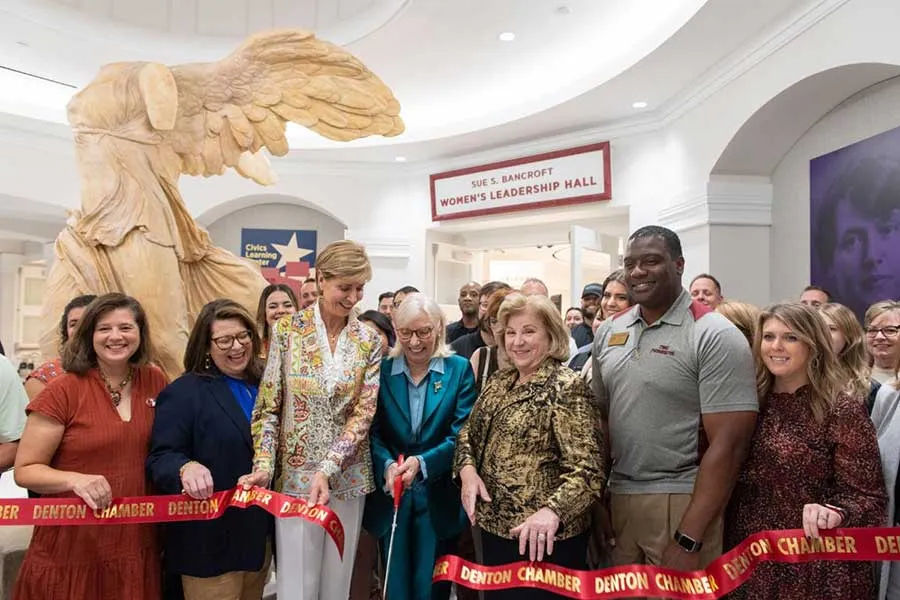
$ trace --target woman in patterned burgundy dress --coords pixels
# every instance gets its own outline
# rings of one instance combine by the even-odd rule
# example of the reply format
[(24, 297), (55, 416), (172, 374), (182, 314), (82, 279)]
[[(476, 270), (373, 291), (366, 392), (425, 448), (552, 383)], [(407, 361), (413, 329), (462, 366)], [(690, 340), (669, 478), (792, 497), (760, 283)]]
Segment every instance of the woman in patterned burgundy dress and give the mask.
[[(887, 499), (874, 427), (869, 420), (862, 399), (848, 397), (841, 392), (846, 378), (832, 350), (829, 332), (823, 318), (813, 309), (796, 303), (771, 306), (761, 314), (754, 346), (761, 402), (757, 428), (748, 458), (739, 477), (726, 516), (725, 549), (729, 549), (751, 534), (763, 530), (804, 529), (808, 537), (820, 537), (822, 531), (839, 527), (884, 526)], [(872, 564), (868, 562), (814, 562), (801, 564), (760, 563), (747, 583), (736, 590), (730, 598), (751, 600), (810, 599), (871, 600), (875, 594)]]
[[(156, 397), (167, 382), (160, 369), (147, 365), (150, 342), (143, 310), (134, 299), (120, 294), (107, 294), (90, 304), (73, 336), (63, 349), (63, 366), (67, 372), (54, 380), (28, 405), (28, 418), (16, 457), (15, 482), (48, 497), (79, 497), (92, 509), (103, 509), (115, 498), (148, 495), (148, 485), (144, 473)], [(15, 600), (159, 600), (160, 584), (159, 550), (153, 524), (92, 526), (36, 526), (12, 595)]]

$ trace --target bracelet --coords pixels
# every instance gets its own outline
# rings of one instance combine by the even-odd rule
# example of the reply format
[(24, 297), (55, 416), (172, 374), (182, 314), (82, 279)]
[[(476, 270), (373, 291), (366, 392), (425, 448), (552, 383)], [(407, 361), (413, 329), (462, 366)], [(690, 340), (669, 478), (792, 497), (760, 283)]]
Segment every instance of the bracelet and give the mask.
[(182, 465), (179, 470), (179, 479), (183, 478), (184, 471), (191, 465), (194, 464), (199, 464), (198, 462), (193, 460), (189, 460), (189, 461)]

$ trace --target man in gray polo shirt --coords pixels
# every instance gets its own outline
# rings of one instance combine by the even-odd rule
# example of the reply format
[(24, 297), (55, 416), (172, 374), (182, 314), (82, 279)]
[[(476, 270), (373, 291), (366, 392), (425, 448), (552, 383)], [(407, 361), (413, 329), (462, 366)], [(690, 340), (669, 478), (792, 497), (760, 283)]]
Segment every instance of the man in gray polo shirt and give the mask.
[(612, 556), (616, 564), (648, 563), (686, 570), (700, 569), (721, 553), (722, 515), (755, 429), (758, 404), (751, 351), (744, 336), (729, 321), (700, 302), (693, 302), (682, 286), (684, 260), (678, 235), (664, 227), (650, 226), (639, 229), (629, 239), (624, 262), (626, 281), (637, 305), (605, 321), (597, 331), (593, 355), (593, 387), (610, 445), (611, 471), (609, 479), (611, 514), (616, 543)]

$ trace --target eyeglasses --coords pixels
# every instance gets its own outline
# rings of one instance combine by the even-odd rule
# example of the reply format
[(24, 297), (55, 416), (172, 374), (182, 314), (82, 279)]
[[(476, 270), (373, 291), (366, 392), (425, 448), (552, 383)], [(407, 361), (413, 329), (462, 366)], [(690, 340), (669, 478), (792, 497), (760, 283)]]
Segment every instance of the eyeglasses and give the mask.
[(409, 329), (398, 329), (397, 332), (398, 338), (403, 341), (407, 341), (411, 339), (414, 334), (421, 340), (429, 339), (432, 335), (434, 331), (434, 327), (426, 327), (415, 330)]
[(226, 335), (211, 339), (220, 350), (228, 350), (232, 348), (235, 340), (236, 340), (242, 345), (248, 344), (251, 341), (252, 337), (251, 331), (246, 330), (234, 335)]
[(873, 338), (877, 337), (878, 333), (882, 333), (886, 338), (892, 338), (897, 337), (900, 332), (900, 327), (896, 326), (890, 326), (886, 327), (879, 328), (875, 327), (871, 327), (866, 329), (866, 336)]

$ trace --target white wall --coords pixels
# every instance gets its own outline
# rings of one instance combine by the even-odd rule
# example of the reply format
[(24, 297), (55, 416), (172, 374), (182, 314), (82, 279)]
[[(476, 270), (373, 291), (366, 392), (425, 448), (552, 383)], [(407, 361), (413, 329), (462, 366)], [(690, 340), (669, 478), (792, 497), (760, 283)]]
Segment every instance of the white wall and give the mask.
[(829, 113), (800, 138), (774, 171), (772, 178), (774, 188), (773, 221), (771, 240), (771, 289), (773, 301), (796, 296), (808, 282), (810, 273), (810, 204), (809, 160), (883, 132), (900, 126), (900, 79), (894, 79), (859, 93)]

